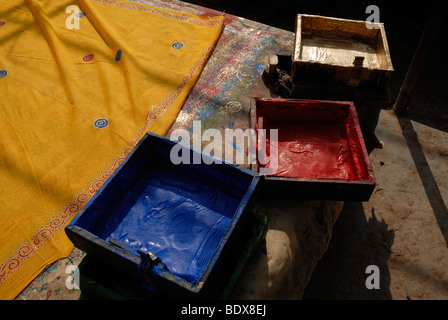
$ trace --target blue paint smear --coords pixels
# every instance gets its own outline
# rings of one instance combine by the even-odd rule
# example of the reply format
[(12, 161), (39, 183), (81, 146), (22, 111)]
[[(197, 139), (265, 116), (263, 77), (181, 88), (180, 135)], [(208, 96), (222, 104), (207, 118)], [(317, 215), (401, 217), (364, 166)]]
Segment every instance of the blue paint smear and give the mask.
[(228, 143), (238, 152), (241, 153), (241, 149), (236, 143), (229, 140), (228, 139)]
[(123, 50), (118, 50), (115, 57), (115, 61), (117, 61), (117, 62), (121, 59), (122, 51)]
[(265, 64), (258, 64), (255, 68), (256, 76), (257, 76), (263, 72), (265, 68)]
[(210, 117), (214, 112), (213, 106), (212, 108), (207, 108), (205, 107), (201, 109), (201, 119), (206, 119)]
[[(252, 177), (235, 170), (226, 172), (211, 165), (173, 165), (169, 159), (152, 154), (146, 150), (138, 150), (134, 155), (137, 161), (127, 163), (102, 193), (79, 218), (76, 224), (106, 241), (117, 239), (133, 249), (151, 253), (159, 258), (166, 266), (169, 272), (192, 283), (198, 282), (208, 266), (231, 224)], [(159, 152), (164, 148), (158, 147)]]

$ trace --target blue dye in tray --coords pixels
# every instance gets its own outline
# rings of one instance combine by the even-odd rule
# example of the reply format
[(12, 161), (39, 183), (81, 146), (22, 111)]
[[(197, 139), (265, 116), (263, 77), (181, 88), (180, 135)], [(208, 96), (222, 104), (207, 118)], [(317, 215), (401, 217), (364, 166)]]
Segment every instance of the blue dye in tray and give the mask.
[[(169, 158), (170, 151), (174, 143), (165, 138), (149, 133), (147, 135), (103, 186), (96, 196), (91, 199), (79, 216), (73, 220), (66, 229), (68, 235), (81, 250), (87, 251), (96, 246), (106, 247), (110, 251), (114, 252), (114, 246), (118, 243), (126, 250), (124, 256), (138, 264), (141, 253), (150, 253), (161, 261), (163, 269), (159, 276), (168, 273), (175, 276), (171, 279), (181, 279), (195, 286), (207, 277), (230, 235), (243, 214), (250, 210), (249, 202), (261, 177), (254, 172), (240, 168), (232, 164), (184, 164), (174, 165)], [(187, 148), (190, 153), (197, 152)]]

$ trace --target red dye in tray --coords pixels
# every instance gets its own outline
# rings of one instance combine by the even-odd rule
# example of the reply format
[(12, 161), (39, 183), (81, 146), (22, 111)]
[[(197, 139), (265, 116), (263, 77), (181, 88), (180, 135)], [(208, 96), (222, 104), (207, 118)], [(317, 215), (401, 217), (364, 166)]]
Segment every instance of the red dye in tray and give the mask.
[[(268, 157), (274, 154), (272, 148), (276, 146), (271, 143), (269, 135), (271, 129), (278, 129), (278, 163), (277, 170), (270, 176), (283, 177), (317, 179), (337, 179), (350, 181), (357, 180), (375, 181), (373, 175), (359, 125), (355, 108), (352, 102), (344, 102), (284, 99), (255, 99), (255, 109), (252, 115), (255, 119), (256, 129), (266, 129), (267, 138), (266, 148)], [(257, 169), (264, 167), (257, 160)], [(269, 167), (272, 161), (264, 166)]]

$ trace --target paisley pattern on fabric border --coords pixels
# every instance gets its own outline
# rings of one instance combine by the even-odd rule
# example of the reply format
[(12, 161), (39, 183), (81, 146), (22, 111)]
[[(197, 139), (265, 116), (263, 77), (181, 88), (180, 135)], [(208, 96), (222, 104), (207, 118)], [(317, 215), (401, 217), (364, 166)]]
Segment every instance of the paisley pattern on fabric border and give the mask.
[(6, 278), (14, 272), (20, 269), (24, 261), (30, 257), (48, 240), (67, 225), (79, 212), (82, 208), (102, 186), (103, 184), (125, 159), (140, 140), (145, 134), (150, 124), (165, 112), (174, 102), (179, 96), (183, 89), (188, 83), (201, 69), (213, 51), (213, 47), (210, 46), (203, 52), (201, 56), (190, 69), (173, 91), (171, 92), (155, 106), (151, 106), (146, 118), (145, 124), (140, 129), (135, 137), (128, 146), (123, 149), (118, 157), (113, 160), (109, 166), (104, 170), (91, 182), (87, 188), (74, 196), (73, 200), (69, 203), (55, 216), (46, 224), (38, 229), (31, 238), (30, 242), (26, 242), (18, 246), (13, 254), (0, 265), (0, 285), (2, 285)]
[(98, 2), (123, 8), (131, 9), (137, 11), (142, 11), (157, 15), (168, 18), (180, 21), (188, 22), (194, 24), (202, 26), (207, 26), (220, 25), (224, 24), (224, 21), (217, 19), (206, 19), (196, 18), (193, 16), (179, 12), (168, 11), (164, 9), (159, 8), (148, 5), (141, 4), (128, 2), (120, 2), (116, 0), (90, 0), (93, 1)]

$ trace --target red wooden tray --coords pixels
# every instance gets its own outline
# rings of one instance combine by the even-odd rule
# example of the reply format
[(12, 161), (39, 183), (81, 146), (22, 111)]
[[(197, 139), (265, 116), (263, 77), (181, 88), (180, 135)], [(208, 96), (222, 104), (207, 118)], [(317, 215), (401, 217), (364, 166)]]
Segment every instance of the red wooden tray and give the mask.
[[(257, 146), (256, 159), (250, 168), (266, 176), (263, 189), (265, 194), (279, 196), (286, 196), (303, 199), (353, 200), (362, 201), (368, 201), (376, 184), (372, 166), (370, 162), (361, 131), (355, 107), (353, 102), (288, 99), (267, 99), (253, 98), (251, 102), (251, 126), (257, 134)], [(277, 140), (273, 131), (276, 129), (278, 133)], [(266, 134), (266, 144), (261, 138)]]

